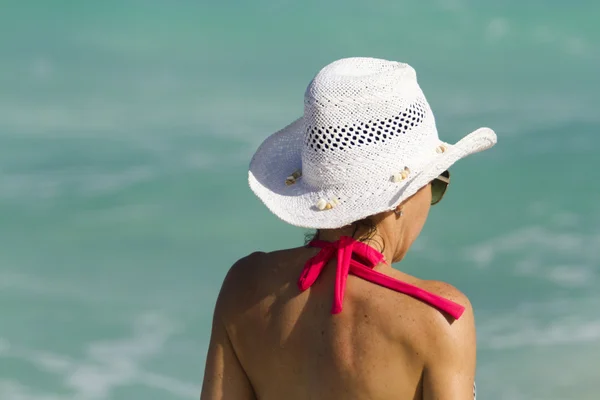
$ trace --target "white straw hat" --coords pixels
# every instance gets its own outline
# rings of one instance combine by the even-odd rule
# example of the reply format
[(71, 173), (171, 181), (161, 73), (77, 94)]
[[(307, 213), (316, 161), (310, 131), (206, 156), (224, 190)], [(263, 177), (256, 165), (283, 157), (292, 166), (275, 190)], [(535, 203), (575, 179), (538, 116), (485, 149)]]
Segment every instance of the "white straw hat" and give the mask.
[(393, 209), (443, 172), (460, 159), (493, 146), (497, 140), (495, 133), (489, 128), (480, 128), (453, 145), (440, 141), (431, 109), (417, 81), (415, 70), (407, 64), (372, 58), (348, 58), (336, 61), (323, 68), (310, 83), (305, 93), (304, 116), (267, 138), (253, 156), (249, 169), (249, 184), (252, 190), (276, 216), (288, 223), (300, 227), (320, 229), (342, 227), (369, 216)]

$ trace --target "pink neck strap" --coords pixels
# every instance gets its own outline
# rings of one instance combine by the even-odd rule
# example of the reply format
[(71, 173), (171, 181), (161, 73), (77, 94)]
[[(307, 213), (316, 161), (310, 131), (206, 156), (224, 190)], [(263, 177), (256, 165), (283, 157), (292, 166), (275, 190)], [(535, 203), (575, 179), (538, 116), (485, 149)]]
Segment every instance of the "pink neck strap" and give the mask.
[(298, 282), (299, 287), (302, 292), (312, 286), (326, 265), (333, 257), (337, 256), (337, 266), (332, 313), (336, 314), (341, 312), (347, 278), (349, 273), (368, 281), (410, 296), (425, 302), (458, 320), (464, 311), (464, 307), (456, 303), (407, 283), (398, 280), (377, 272), (373, 268), (384, 260), (383, 254), (363, 243), (357, 241), (350, 237), (344, 236), (335, 242), (327, 242), (319, 240), (310, 241), (309, 246), (321, 248), (318, 254), (307, 261)]

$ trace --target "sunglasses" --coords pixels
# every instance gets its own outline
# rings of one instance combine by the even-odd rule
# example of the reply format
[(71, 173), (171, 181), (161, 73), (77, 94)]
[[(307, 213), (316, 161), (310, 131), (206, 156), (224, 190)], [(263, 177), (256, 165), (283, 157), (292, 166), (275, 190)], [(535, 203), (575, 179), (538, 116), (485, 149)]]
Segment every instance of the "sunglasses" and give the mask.
[(431, 188), (432, 194), (431, 205), (434, 205), (440, 202), (447, 190), (448, 186), (450, 182), (450, 171), (445, 171), (441, 174), (431, 182)]

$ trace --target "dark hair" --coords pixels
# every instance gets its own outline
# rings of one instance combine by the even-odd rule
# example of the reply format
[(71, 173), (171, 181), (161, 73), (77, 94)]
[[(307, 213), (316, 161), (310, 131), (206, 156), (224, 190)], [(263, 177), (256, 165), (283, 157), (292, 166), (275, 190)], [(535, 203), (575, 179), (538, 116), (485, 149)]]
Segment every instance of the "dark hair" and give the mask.
[[(352, 223), (354, 230), (352, 236), (356, 241), (366, 242), (375, 241), (375, 237), (377, 233), (377, 228), (375, 222), (369, 217), (366, 218)], [(305, 234), (305, 245), (308, 245), (309, 242), (319, 237), (319, 229), (314, 232), (309, 232)], [(363, 228), (363, 232), (361, 233), (360, 237), (356, 237), (357, 232), (361, 228)], [(382, 243), (382, 248), (384, 248), (384, 244)]]

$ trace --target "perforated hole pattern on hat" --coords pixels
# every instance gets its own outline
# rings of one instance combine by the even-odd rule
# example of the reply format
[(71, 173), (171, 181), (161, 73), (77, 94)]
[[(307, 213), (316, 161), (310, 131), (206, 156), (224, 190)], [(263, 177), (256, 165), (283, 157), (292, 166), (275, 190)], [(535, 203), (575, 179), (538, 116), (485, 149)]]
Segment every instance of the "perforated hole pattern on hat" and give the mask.
[(394, 136), (405, 134), (422, 122), (427, 108), (419, 98), (416, 102), (395, 116), (385, 119), (378, 119), (365, 122), (356, 123), (351, 125), (322, 127), (308, 126), (305, 138), (305, 144), (315, 151), (321, 151), (344, 150), (344, 149), (376, 142), (384, 142)]

